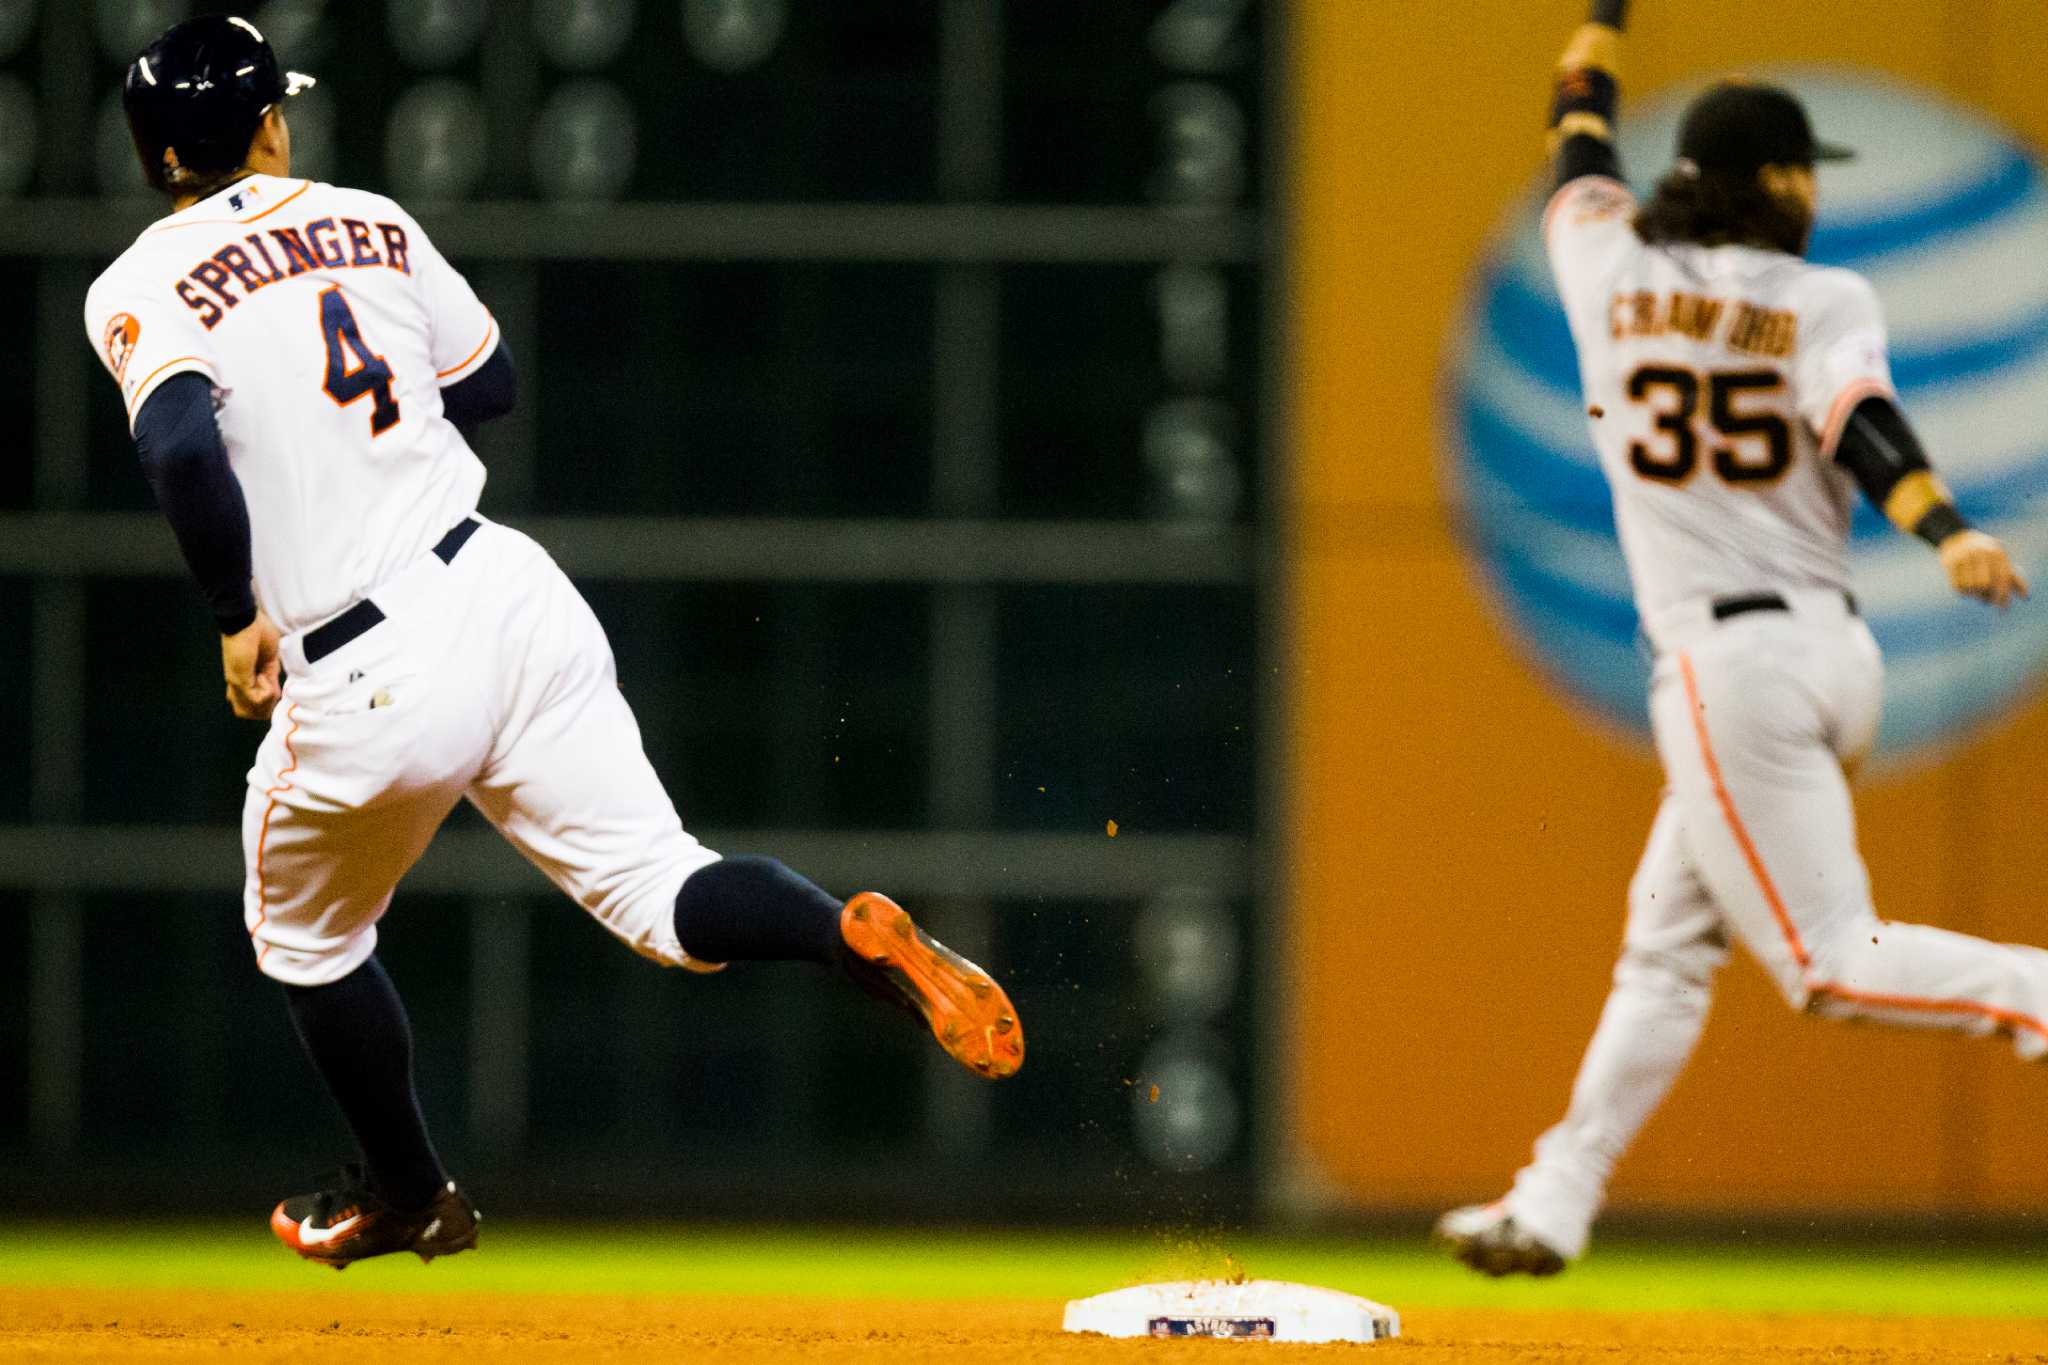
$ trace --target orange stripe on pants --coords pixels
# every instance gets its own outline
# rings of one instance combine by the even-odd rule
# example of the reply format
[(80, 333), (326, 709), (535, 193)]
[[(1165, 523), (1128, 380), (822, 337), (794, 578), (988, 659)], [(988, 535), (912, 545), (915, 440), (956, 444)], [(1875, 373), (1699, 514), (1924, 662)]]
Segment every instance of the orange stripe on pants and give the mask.
[(1812, 992), (1869, 1007), (1907, 1011), (1974, 1015), (1992, 1020), (1998, 1031), (2009, 1033), (2024, 1030), (2048, 1040), (2048, 1027), (2034, 1017), (1979, 1002), (1963, 1000), (1944, 1000), (1864, 992), (1831, 983), (1820, 982), (1810, 985)]
[[(257, 919), (248, 931), (252, 939), (267, 921), (267, 893), (264, 868), (264, 854), (271, 817), (276, 808), (278, 796), (293, 789), (293, 784), (286, 780), (298, 767), (298, 758), (291, 742), (298, 731), (297, 706), (295, 702), (288, 710), (289, 727), (283, 741), (290, 762), (278, 772), (279, 783), (266, 790), (268, 801), (260, 824), (255, 866), (259, 903)], [(259, 945), (257, 960), (259, 967), (270, 945)]]
[[(1811, 968), (1809, 955), (1727, 789), (1710, 740), (1694, 669), (1689, 653), (1680, 652), (1679, 663), (1703, 763), (1722, 814), (1788, 945), (1803, 974)], [(1972, 1015), (1989, 1019), (2003, 1032), (2027, 1030), (2048, 1041), (2048, 1026), (2032, 1016), (1976, 1001), (1936, 999), (1866, 992), (1809, 977), (1803, 983), (1809, 992), (1868, 1007), (1905, 1011)]]
[(1726, 787), (1710, 741), (1693, 665), (1689, 653), (1680, 652), (1679, 665), (1704, 765), (1722, 813), (1802, 974), (1810, 965), (1809, 955), (1759, 854), (1738, 814), (1731, 796)]

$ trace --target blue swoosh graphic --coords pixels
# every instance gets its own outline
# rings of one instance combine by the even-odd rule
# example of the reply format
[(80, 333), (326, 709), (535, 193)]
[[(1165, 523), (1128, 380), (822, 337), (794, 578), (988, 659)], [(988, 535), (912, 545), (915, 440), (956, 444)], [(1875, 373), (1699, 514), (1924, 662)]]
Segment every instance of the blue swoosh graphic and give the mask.
[(1508, 271), (1493, 271), (1483, 281), (1484, 304), (1482, 325), (1486, 333), (1520, 371), (1557, 392), (1564, 400), (1576, 406), (1581, 389), (1579, 369), (1566, 315), (1552, 293), (1537, 293)]
[[(1512, 589), (1518, 602), (1553, 619), (1570, 621), (1578, 631), (1611, 645), (1634, 648), (1640, 620), (1631, 602), (1614, 597), (1555, 574), (1504, 545), (1494, 543), (1491, 558), (1493, 568)], [(1984, 645), (2013, 627), (1988, 609), (1960, 601), (1909, 612), (1874, 616), (1870, 623), (1887, 657), (1900, 661), (1927, 656), (1943, 656)]]
[[(1446, 452), (1442, 476), (1465, 552), (1478, 568), (1490, 606), (1539, 673), (1586, 712), (1638, 734), (1646, 730), (1650, 662), (1638, 644), (1637, 619), (1615, 530), (1611, 497), (1584, 425), (1578, 359), (1525, 205), (1475, 270), (1462, 318), (1472, 346), (1448, 371), (1438, 414)], [(1936, 393), (1952, 406), (1984, 393), (2004, 403), (2036, 399), (2048, 357), (2048, 316), (2028, 254), (2048, 217), (2048, 172), (2018, 140), (1980, 121), (1938, 159), (1939, 186), (1866, 184), (1886, 200), (1847, 201), (1829, 192), (1809, 253), (1814, 263), (1881, 273), (1935, 265), (1938, 253), (1966, 248), (1998, 258), (1982, 268), (1951, 262), (1931, 298), (1933, 329), (1893, 341), (1892, 378), (1909, 405)], [(1863, 604), (1880, 643), (1895, 666), (1878, 746), (1894, 753), (1956, 738), (2013, 707), (2048, 672), (2048, 618), (2001, 614), (1950, 595), (1929, 555), (1924, 579), (1906, 573), (1912, 546), (1878, 555), (1875, 546), (1902, 541), (1877, 510), (1855, 497), (1849, 529), (1854, 563), (1884, 565), (1886, 590)], [(1972, 519), (2036, 545), (2048, 531), (2048, 432), (1961, 430), (1956, 440), (1997, 465), (1953, 482), (1959, 504)], [(1910, 118), (1914, 98), (1880, 90), (1852, 93), (1882, 115), (1895, 101)]]
[[(2048, 628), (2019, 623), (1984, 605), (1951, 597), (1936, 604), (1892, 612), (1878, 612), (1869, 622), (1886, 654), (1902, 659), (1928, 655), (1943, 655), (1988, 644), (1999, 635), (2018, 633), (2037, 636), (2048, 634)], [(1928, 572), (1931, 576), (1939, 573), (1930, 561)]]
[[(1459, 504), (1468, 538), (1480, 548), (1492, 568), (1513, 589), (1516, 599), (1613, 644), (1631, 644), (1639, 623), (1632, 599), (1549, 570), (1518, 547), (1523, 543), (1522, 527), (1536, 521), (1550, 529), (1558, 522), (1521, 505), (1485, 497), (1469, 497)], [(1887, 654), (1902, 659), (1977, 646), (2018, 628), (2032, 634), (2048, 633), (2048, 627), (2032, 630), (1969, 602), (1941, 600), (1930, 605), (1873, 613), (1872, 626)], [(1611, 571), (1619, 575), (1624, 563), (1618, 543), (1609, 539), (1598, 551)]]
[(1509, 623), (1529, 656), (1534, 658), (1561, 693), (1589, 704), (1617, 724), (1639, 733), (1647, 731), (1648, 662), (1630, 642), (1619, 642), (1588, 632), (1571, 617), (1555, 613), (1521, 592), (1521, 585), (1501, 573), (1496, 565), (1487, 565), (1489, 584)]
[(1916, 392), (1989, 379), (2038, 358), (2043, 349), (2048, 349), (2048, 309), (2044, 309), (2001, 332), (1958, 338), (1935, 348), (1895, 348), (1891, 356), (1894, 381), (1902, 396), (1911, 398)]
[[(1618, 724), (1641, 734), (1648, 731), (1647, 702), (1650, 665), (1635, 643), (1632, 612), (1602, 601), (1586, 612), (1587, 591), (1533, 567), (1518, 557), (1503, 555), (1484, 562), (1487, 579), (1515, 635), (1556, 686)], [(1924, 688), (1894, 689), (1879, 735), (1880, 748), (1894, 752), (1914, 748), (1980, 722), (2001, 711), (2033, 685), (2033, 668), (1994, 671), (1967, 671), (1930, 695)], [(1901, 665), (1918, 656), (1946, 654), (1969, 644), (1949, 621), (1936, 638), (1912, 638), (1926, 627), (1881, 621), (1873, 625), (1887, 656)], [(1966, 635), (1980, 641), (1990, 631), (1971, 629)], [(2036, 648), (2037, 660), (2048, 649)]]
[(1634, 648), (1640, 620), (1631, 600), (1617, 598), (1543, 568), (1516, 551), (1497, 542), (1493, 545), (1493, 557), (1498, 572), (1515, 587), (1517, 595), (1556, 616), (1571, 620), (1577, 628), (1607, 642)]
[[(1482, 327), (1519, 370), (1557, 393), (1561, 402), (1576, 406), (1581, 389), (1578, 363), (1566, 316), (1552, 294), (1535, 292), (1511, 272), (1498, 271), (1487, 278)], [(2048, 347), (2048, 308), (1999, 331), (1953, 339), (1935, 347), (1896, 347), (1891, 356), (1894, 381), (1902, 395), (1909, 398), (1919, 391), (1983, 380), (2038, 358)]]
[(1952, 737), (2008, 709), (2018, 698), (2032, 688), (2038, 669), (2038, 653), (2035, 666), (2002, 670), (1972, 670), (1929, 697), (1895, 696), (1888, 701), (1878, 740), (1879, 750), (1897, 752)]
[(1930, 248), (1947, 238), (1972, 231), (2013, 211), (2040, 187), (2040, 177), (2025, 150), (2008, 143), (1985, 175), (1948, 195), (1890, 215), (1861, 218), (1834, 218), (1824, 211), (1814, 231), (1809, 256), (1819, 264), (1855, 266), (1897, 252)]
[[(1523, 501), (1531, 512), (1570, 529), (1612, 538), (1615, 534), (1610, 493), (1602, 473), (1531, 434), (1473, 392), (1459, 399), (1458, 423), (1466, 458)], [(1950, 482), (1960, 507), (1976, 520), (1997, 521), (2020, 515), (2048, 492), (2048, 450), (1994, 475)], [(1851, 539), (1856, 542), (1884, 540), (1897, 532), (1859, 496), (1852, 512)]]
[(1460, 431), (1467, 458), (1502, 485), (1512, 490), (1529, 510), (1554, 524), (1612, 539), (1616, 535), (1610, 493), (1599, 470), (1569, 460), (1532, 438), (1472, 398), (1461, 402)]
[[(1955, 237), (1980, 229), (2022, 208), (2043, 190), (2042, 176), (2023, 147), (2008, 142), (1979, 177), (1939, 198), (1916, 204), (1899, 211), (1862, 216), (1844, 216), (1824, 210), (1812, 236), (1808, 256), (1817, 264), (1856, 267), (1871, 266), (1892, 255), (1931, 248)], [(1632, 185), (1639, 198), (1647, 198), (1650, 188)]]

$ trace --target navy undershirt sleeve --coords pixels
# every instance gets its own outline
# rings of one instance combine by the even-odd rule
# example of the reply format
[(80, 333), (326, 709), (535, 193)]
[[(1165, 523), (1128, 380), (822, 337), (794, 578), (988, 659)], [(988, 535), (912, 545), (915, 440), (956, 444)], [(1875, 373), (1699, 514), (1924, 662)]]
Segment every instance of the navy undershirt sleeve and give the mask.
[(461, 430), (466, 439), (473, 442), (478, 429), (485, 423), (509, 413), (516, 402), (518, 385), (508, 346), (501, 337), (491, 356), (471, 374), (441, 390), (445, 416)]
[(134, 439), (142, 469), (223, 634), (236, 634), (254, 621), (257, 610), (252, 588), (251, 528), (243, 491), (229, 462), (214, 413), (212, 383), (205, 375), (187, 372), (172, 377), (155, 390), (136, 417)]

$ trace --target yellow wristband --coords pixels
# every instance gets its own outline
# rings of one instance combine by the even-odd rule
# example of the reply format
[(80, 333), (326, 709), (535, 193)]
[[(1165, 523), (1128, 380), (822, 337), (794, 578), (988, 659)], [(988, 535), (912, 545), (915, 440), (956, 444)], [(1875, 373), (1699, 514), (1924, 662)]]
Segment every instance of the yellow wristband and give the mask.
[(1559, 62), (1559, 70), (1590, 68), (1603, 71), (1618, 78), (1620, 74), (1621, 32), (1604, 24), (1586, 23), (1576, 31)]
[(1590, 136), (1608, 142), (1614, 141), (1614, 128), (1606, 118), (1588, 111), (1580, 110), (1566, 114), (1549, 133), (1549, 152), (1554, 155), (1563, 142), (1574, 136)]
[(1883, 510), (1888, 520), (1899, 529), (1910, 534), (1915, 532), (1923, 517), (1936, 506), (1953, 501), (1949, 491), (1930, 470), (1920, 469), (1908, 473), (1897, 482), (1885, 499)]

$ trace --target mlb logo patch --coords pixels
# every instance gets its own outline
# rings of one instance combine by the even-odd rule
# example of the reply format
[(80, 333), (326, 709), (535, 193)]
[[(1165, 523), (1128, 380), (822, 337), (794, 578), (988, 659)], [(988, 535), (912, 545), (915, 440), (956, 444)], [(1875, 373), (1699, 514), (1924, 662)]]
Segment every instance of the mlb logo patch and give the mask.
[(108, 361), (117, 382), (124, 382), (126, 370), (139, 336), (140, 324), (131, 314), (121, 313), (113, 317), (108, 324), (104, 336), (104, 343)]

